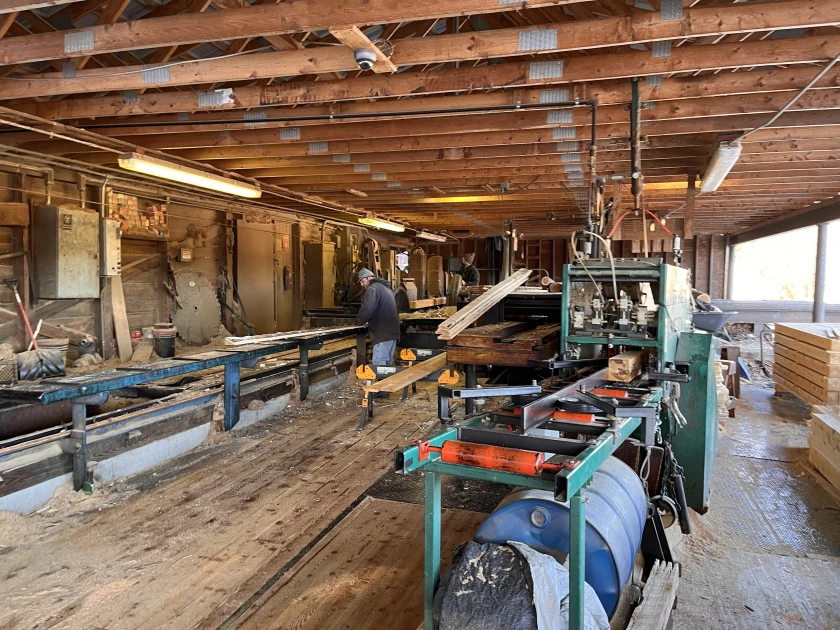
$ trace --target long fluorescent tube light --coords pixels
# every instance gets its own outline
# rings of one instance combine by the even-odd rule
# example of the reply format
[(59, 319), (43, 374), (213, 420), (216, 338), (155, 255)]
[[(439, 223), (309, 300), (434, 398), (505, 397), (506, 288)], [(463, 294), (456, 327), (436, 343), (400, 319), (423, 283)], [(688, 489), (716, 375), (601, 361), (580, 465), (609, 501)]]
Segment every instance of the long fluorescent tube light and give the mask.
[(259, 198), (262, 194), (259, 186), (200, 171), (195, 169), (142, 154), (134, 153), (120, 154), (118, 160), (121, 168), (165, 179), (195, 186), (215, 191), (248, 198)]
[(373, 217), (363, 217), (359, 219), (359, 223), (372, 227), (397, 232), (405, 232), (405, 226), (397, 223)]
[(416, 235), (417, 238), (431, 241), (440, 242), (445, 242), (448, 240), (445, 236), (433, 233), (426, 231), (419, 231)]
[(741, 142), (735, 141), (733, 142), (720, 142), (701, 181), (700, 192), (704, 193), (716, 191), (730, 172), (739, 159), (742, 149)]

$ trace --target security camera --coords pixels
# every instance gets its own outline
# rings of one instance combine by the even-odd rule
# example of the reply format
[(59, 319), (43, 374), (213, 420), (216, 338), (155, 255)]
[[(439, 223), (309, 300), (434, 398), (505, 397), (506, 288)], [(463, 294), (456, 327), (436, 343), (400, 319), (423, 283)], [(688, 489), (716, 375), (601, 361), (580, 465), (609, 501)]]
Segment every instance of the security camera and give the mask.
[(360, 68), (360, 69), (365, 70), (371, 69), (377, 60), (377, 55), (373, 50), (365, 49), (359, 49), (354, 51), (355, 60)]

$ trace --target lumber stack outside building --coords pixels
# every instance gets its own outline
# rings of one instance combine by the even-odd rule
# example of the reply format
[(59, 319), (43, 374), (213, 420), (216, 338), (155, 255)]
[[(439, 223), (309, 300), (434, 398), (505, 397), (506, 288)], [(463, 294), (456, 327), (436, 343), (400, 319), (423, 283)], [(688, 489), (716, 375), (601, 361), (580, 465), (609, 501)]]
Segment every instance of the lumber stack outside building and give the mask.
[(780, 324), (776, 325), (775, 362), (773, 379), (779, 387), (814, 405), (826, 404), (831, 405), (840, 404), (840, 324)]

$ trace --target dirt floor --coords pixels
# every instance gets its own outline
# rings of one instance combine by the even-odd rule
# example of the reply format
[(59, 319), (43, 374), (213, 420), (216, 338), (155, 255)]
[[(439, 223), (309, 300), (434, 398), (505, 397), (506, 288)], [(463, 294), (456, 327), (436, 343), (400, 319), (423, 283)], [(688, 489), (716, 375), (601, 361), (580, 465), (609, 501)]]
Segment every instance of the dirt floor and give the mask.
[[(0, 513), (0, 629), (45, 628), (364, 628), (415, 629), (419, 623), (422, 574), (420, 543), (422, 476), (402, 478), (391, 472), (394, 449), (436, 429), (435, 385), (421, 384), (417, 395), (407, 401), (377, 400), (375, 419), (363, 432), (356, 432), (362, 390), (354, 380), (317, 400), (291, 406), (284, 414), (96, 492), (89, 498), (62, 487), (48, 504), (30, 516)], [(693, 517), (694, 534), (681, 539), (675, 551), (683, 567), (674, 628), (696, 629), (840, 628), (840, 501), (807, 461), (808, 406), (787, 395), (776, 397), (768, 377), (755, 374), (753, 383), (744, 383), (736, 416), (723, 421), (709, 513)], [(443, 503), (456, 534), (444, 540), (447, 550), (470, 537), (482, 514), (491, 511), (508, 490), (503, 487), (458, 479), (445, 485)], [(757, 343), (746, 331), (736, 336), (752, 373), (756, 369)], [(394, 552), (395, 540), (405, 545), (405, 556)]]

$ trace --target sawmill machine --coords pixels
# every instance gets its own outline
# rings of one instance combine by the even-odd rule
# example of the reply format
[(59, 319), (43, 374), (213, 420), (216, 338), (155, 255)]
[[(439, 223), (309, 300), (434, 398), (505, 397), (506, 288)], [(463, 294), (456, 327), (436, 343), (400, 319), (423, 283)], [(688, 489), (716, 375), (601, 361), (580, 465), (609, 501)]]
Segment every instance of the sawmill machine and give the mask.
[[(516, 488), (485, 521), (476, 535), (477, 543), (521, 542), (568, 562), (570, 574), (570, 629), (584, 627), (583, 579), (594, 589), (607, 615), (613, 615), (632, 574), (635, 559), (640, 550), (648, 568), (654, 560), (673, 561), (664, 528), (677, 521), (684, 532), (690, 533), (689, 507), (701, 512), (707, 508), (716, 443), (717, 413), (712, 334), (692, 330), (692, 298), (688, 271), (653, 259), (586, 259), (582, 256), (563, 270), (558, 355), (544, 366), (552, 370), (553, 377), (526, 386), (438, 387), (440, 432), (396, 453), (397, 473), (425, 470), (425, 602), (426, 628), (432, 628), (434, 597), (440, 575), (440, 524), (441, 475), (451, 475), (506, 484)], [(471, 401), (472, 413), (455, 419), (453, 400)]]

